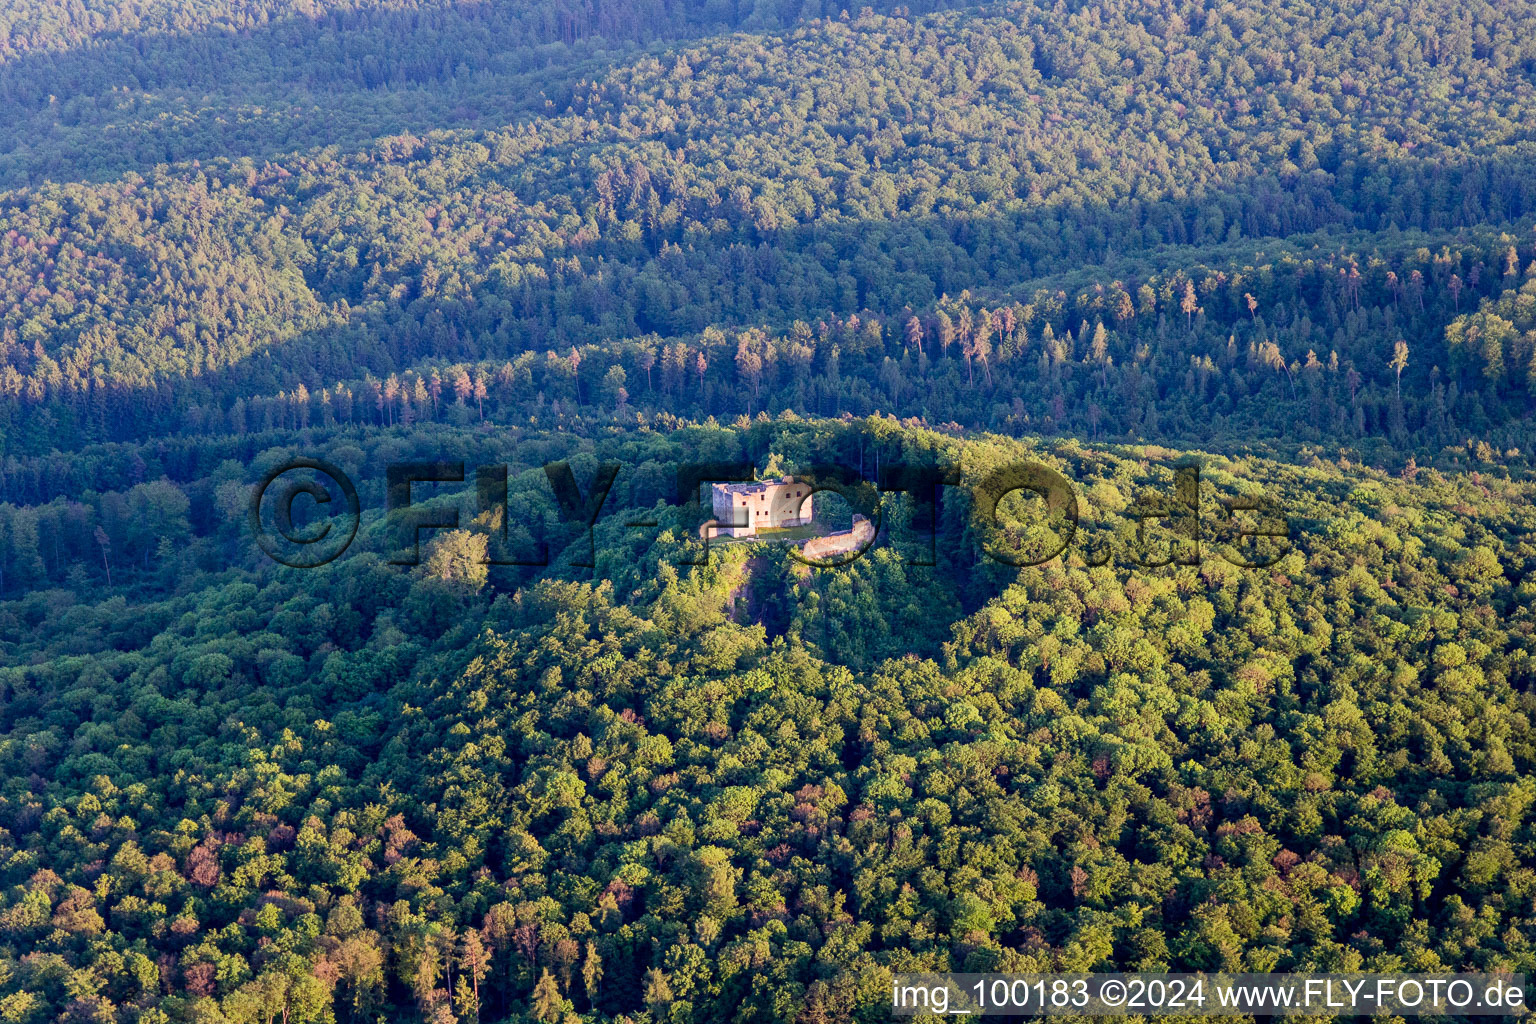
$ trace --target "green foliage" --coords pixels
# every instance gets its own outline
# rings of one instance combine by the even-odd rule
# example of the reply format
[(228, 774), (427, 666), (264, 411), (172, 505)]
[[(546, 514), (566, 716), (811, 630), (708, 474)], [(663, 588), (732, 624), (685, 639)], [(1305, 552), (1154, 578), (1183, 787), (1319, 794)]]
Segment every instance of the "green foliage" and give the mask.
[[(126, 614), (120, 599), (0, 608), (40, 618), (35, 632), (5, 634), (19, 668), (7, 669), (0, 810), (7, 1013), (57, 1013), (80, 995), (192, 1021), (217, 1009), (227, 1019), (370, 1019), (375, 1013), (598, 1020), (658, 1013), (677, 1020), (883, 1013), (883, 989), (846, 980), (903, 969), (1526, 969), (1531, 789), (1529, 602), (1514, 583), (1531, 565), (1529, 480), (1424, 469), (1411, 478), (1315, 457), (1308, 463), (1200, 454), (1202, 522), (1219, 521), (1219, 499), (1263, 490), (1297, 526), (1291, 551), (1267, 570), (1238, 570), (1222, 557), (1228, 543), (1204, 528), (1200, 565), (1144, 569), (1131, 562), (1178, 536), (1164, 524), (1137, 545), (1128, 500), (1168, 490), (1186, 455), (1166, 449), (966, 439), (879, 423), (787, 420), (723, 435), (783, 468), (816, 448), (953, 461), (970, 484), (1012, 459), (1045, 461), (1077, 484), (1082, 538), (1108, 546), (1110, 563), (1092, 568), (1081, 544), (1044, 566), (1016, 569), (984, 561), (964, 528), (940, 534), (941, 572), (907, 564), (926, 547), (896, 501), (888, 533), (871, 555), (839, 570), (809, 570), (769, 543), (721, 548), (708, 566), (680, 567), (686, 533), (664, 520), (649, 537), (625, 526), (635, 511), (610, 504), (596, 526), (599, 578), (582, 582), (566, 551), (536, 580), (497, 569), (469, 584), (455, 575), (486, 540), (483, 528), (438, 533), (418, 570), (388, 567), (366, 552), (313, 571), (229, 573)], [(642, 464), (725, 442), (704, 431), (612, 437)], [(946, 490), (940, 522), (964, 525), (963, 490)], [(574, 459), (579, 480), (603, 452)]]
[[(886, 1020), (889, 975), (899, 970), (1534, 970), (1533, 477), (1536, 352), (1531, 3), (1296, 4), (841, 5), (160, 0), (72, 4), (13, 0), (0, 20), (0, 667), (0, 1021), (797, 1023)], [(673, 489), (683, 463), (748, 461), (769, 476), (834, 462), (873, 482), (894, 464), (954, 466), (930, 524), (910, 496), (884, 494), (879, 542), (851, 565), (815, 570), (770, 541), (704, 547)], [(352, 549), (313, 571), (276, 566), (250, 543), (246, 504), (257, 481), (295, 456), (324, 456), (357, 483), (363, 515)], [(1052, 546), (1066, 515), (1016, 490), (981, 524), (967, 495), (1000, 468), (1026, 459), (1073, 481), (1080, 518), (1060, 557), (1018, 568), (981, 551)], [(387, 464), (464, 459), (465, 485), (419, 485), (419, 500), (467, 525), (423, 533), (420, 566), (391, 565), (403, 542), (384, 511)], [(607, 462), (623, 467), (592, 528), (565, 520), (544, 466), (565, 461), (585, 497)], [(1243, 540), (1222, 502), (1264, 497), (1291, 521), (1290, 545)], [(1202, 467), (1192, 512), (1138, 526), (1192, 458)], [(472, 466), (506, 466), (506, 509), (479, 508)]]

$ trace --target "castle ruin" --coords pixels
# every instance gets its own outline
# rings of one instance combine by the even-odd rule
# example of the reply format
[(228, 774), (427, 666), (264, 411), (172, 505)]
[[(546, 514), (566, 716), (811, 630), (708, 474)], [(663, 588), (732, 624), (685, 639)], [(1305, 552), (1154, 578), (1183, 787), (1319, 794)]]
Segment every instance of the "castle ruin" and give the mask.
[(774, 529), (809, 525), (813, 521), (809, 503), (811, 486), (786, 476), (778, 480), (749, 483), (719, 483), (712, 485), (713, 509), (717, 535), (732, 537), (752, 537), (761, 529)]

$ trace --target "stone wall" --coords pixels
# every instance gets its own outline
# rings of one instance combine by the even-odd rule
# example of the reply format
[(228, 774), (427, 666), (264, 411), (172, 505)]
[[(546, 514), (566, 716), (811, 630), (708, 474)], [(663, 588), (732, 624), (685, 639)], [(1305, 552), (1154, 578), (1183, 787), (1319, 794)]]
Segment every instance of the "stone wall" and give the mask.
[(842, 531), (807, 541), (801, 550), (805, 558), (816, 560), (827, 560), (848, 552), (863, 548), (872, 541), (875, 533), (874, 525), (864, 516), (855, 513), (851, 530)]

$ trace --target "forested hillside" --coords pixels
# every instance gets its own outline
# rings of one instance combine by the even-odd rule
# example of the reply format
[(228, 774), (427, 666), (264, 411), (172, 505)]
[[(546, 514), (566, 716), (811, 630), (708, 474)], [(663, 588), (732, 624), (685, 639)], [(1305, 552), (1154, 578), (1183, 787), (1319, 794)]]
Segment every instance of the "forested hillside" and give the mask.
[[(1532, 419), (1536, 381), (1536, 5), (1517, 2), (889, 4), (370, 0), (0, 0), (0, 581), (0, 1020), (13, 1022), (751, 1024), (887, 1020), (890, 976), (898, 970), (1536, 971)], [(929, 531), (911, 495), (884, 494), (877, 544), (850, 565), (814, 569), (773, 543), (702, 546), (677, 480), (689, 463), (746, 463), (765, 477), (835, 462), (873, 486), (899, 465), (953, 468)], [(352, 546), (319, 569), (282, 567), (257, 547), (248, 513), (257, 483), (295, 458), (325, 459), (357, 485), (361, 515)], [(1029, 460), (1072, 482), (1079, 522), (1061, 554), (1021, 568), (993, 555), (1063, 534), (1034, 499), (1008, 498), (993, 530), (970, 496), (998, 468)], [(423, 531), (419, 565), (387, 510), (389, 465), (463, 461), (463, 483), (416, 484), (416, 503), (460, 512), (460, 530)], [(1291, 539), (1239, 544), (1222, 502), (1266, 499)], [(617, 466), (590, 533), (558, 494), (563, 462), (582, 501)], [(507, 501), (487, 514), (477, 469), (505, 465)], [(1200, 525), (1168, 500), (1198, 464)]]
[[(502, 128), (375, 135), (365, 145), (273, 151), (292, 140), (221, 138), (202, 152), (203, 126), (171, 115), (63, 113), (102, 94), (159, 95), (131, 73), (54, 100), (49, 132), (17, 128), (12, 178), (57, 177), (0, 197), (7, 251), (0, 425), (13, 452), (166, 433), (240, 432), (252, 404), (298, 395), (322, 419), (338, 384), (361, 414), (388, 421), (369, 383), (468, 359), (527, 366), (507, 400), (604, 398), (601, 384), (616, 365), (634, 405), (653, 403), (652, 384), (697, 378), (684, 402), (702, 414), (730, 415), (778, 405), (825, 413), (891, 411), (978, 426), (1152, 437), (1274, 436), (1303, 419), (1321, 436), (1377, 436), (1423, 429), (1438, 443), (1499, 431), (1529, 408), (1530, 333), (1482, 331), (1459, 347), (1446, 324), (1524, 286), (1536, 253), (1531, 211), (1532, 54), (1522, 5), (1446, 10), (1433, 28), (1383, 8), (1351, 16), (1259, 4), (1155, 13), (1139, 7), (981, 8), (920, 17), (875, 15), (674, 46), (560, 77), (586, 51), (562, 44), (541, 92), (487, 56), (473, 91), (532, 106)], [(425, 29), (376, 59), (402, 69)], [(396, 103), (401, 92), (384, 81), (358, 88), (371, 102)], [(280, 72), (280, 81), (323, 99), (327, 85)], [(1391, 364), (1400, 339), (1411, 351), (1401, 379)], [(132, 158), (146, 131), (171, 137)], [(105, 182), (76, 181), (104, 163), (114, 171)], [(18, 56), (4, 67), (21, 82), (30, 69)]]

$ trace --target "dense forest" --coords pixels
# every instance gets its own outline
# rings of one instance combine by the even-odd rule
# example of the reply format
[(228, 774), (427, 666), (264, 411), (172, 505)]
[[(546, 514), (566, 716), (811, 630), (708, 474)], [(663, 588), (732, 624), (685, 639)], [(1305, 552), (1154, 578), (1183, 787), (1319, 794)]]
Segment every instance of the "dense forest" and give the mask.
[[(1536, 476), (1536, 5), (1065, 0), (1044, 4), (430, 0), (0, 0), (0, 577), (0, 1021), (177, 1024), (699, 1024), (886, 1020), (895, 971), (1536, 971)], [(680, 477), (689, 464), (741, 465), (764, 477), (840, 465), (881, 527), (874, 546), (843, 566), (813, 567), (773, 542), (704, 545)], [(324, 459), (358, 488), (357, 538), (318, 569), (280, 565), (255, 542), (249, 512), (257, 483), (295, 459)], [(463, 462), (462, 480), (414, 485), (413, 504), (459, 523), (411, 537), (390, 514), (390, 465)], [(1026, 462), (1071, 482), (1076, 529), (1024, 490), (989, 508), (983, 482)], [(898, 465), (951, 474), (933, 502), (892, 482)], [(1287, 537), (1241, 540), (1238, 519), (1267, 509)], [(836, 522), (852, 503), (821, 494), (815, 514)], [(305, 499), (295, 535), (329, 510)], [(506, 469), (489, 505), (481, 467)]]

